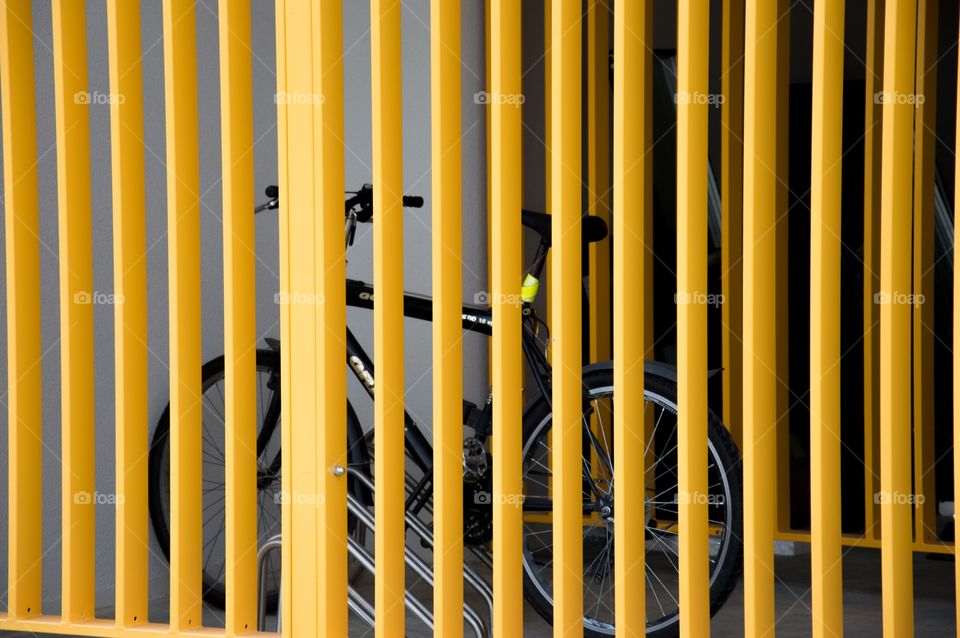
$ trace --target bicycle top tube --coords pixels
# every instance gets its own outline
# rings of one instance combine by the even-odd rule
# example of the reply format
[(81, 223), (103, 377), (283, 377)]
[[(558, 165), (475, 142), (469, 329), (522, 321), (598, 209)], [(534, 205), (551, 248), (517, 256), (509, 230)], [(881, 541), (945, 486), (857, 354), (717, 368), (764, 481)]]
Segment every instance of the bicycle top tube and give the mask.
[[(461, 309), (464, 330), (475, 332), (489, 336), (492, 334), (492, 314), (489, 308), (470, 306), (463, 305)], [(374, 301), (374, 289), (371, 284), (358, 280), (347, 278), (346, 302), (348, 306), (367, 309), (372, 309)], [(404, 316), (423, 321), (431, 322), (433, 317), (433, 300), (427, 296), (404, 292)]]

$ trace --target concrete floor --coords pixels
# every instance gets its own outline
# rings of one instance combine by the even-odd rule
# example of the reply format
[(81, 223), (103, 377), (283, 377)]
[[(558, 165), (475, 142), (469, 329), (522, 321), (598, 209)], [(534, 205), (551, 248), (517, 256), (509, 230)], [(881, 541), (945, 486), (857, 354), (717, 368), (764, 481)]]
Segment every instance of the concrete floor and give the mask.
[[(880, 551), (866, 549), (849, 549), (844, 558), (843, 568), (844, 586), (844, 635), (860, 638), (871, 638), (882, 636)], [(956, 638), (954, 594), (954, 564), (952, 560), (934, 559), (918, 554), (914, 556), (915, 634), (918, 638)], [(775, 598), (778, 638), (808, 638), (811, 634), (810, 557), (808, 553), (795, 556), (777, 556), (776, 561), (777, 580)], [(711, 638), (738, 638), (743, 636), (743, 579), (724, 606), (711, 620)], [(524, 635), (531, 638), (552, 638), (552, 628), (530, 607), (526, 605), (524, 616)], [(426, 637), (433, 635), (413, 617), (408, 617), (408, 636)], [(374, 632), (354, 617), (350, 635), (359, 638), (371, 638)]]
[[(844, 587), (844, 621), (845, 635), (860, 638), (878, 637), (882, 634), (880, 553), (876, 550), (850, 549), (845, 556), (843, 565)], [(956, 637), (954, 598), (954, 564), (952, 560), (934, 559), (919, 554), (914, 556), (915, 634), (918, 638)], [(809, 553), (796, 556), (777, 556), (776, 610), (778, 638), (808, 637), (811, 633), (810, 606), (810, 572)], [(711, 631), (712, 638), (731, 638), (743, 636), (743, 588), (742, 580), (726, 604), (712, 620)], [(533, 638), (546, 638), (553, 635), (551, 628), (528, 605), (524, 615), (524, 635)], [(350, 635), (359, 638), (371, 638), (374, 632), (357, 618), (351, 617)], [(413, 617), (408, 615), (408, 636), (431, 636), (430, 631)], [(372, 595), (372, 580), (365, 575), (355, 582), (355, 587), (363, 593)], [(208, 609), (204, 624), (217, 625), (222, 612)], [(0, 632), (0, 637), (25, 635), (15, 632)], [(421, 586), (421, 593), (429, 597), (429, 591)]]
[[(844, 635), (862, 638), (878, 637), (882, 635), (880, 550), (850, 549), (843, 560), (844, 602)], [(954, 583), (954, 564), (952, 560), (932, 559), (917, 553), (914, 557), (914, 601), (915, 635), (919, 638), (956, 637)], [(776, 635), (780, 638), (810, 637), (811, 633), (810, 556), (805, 555), (776, 558)], [(714, 638), (743, 637), (743, 579), (726, 604), (712, 619), (711, 634)]]

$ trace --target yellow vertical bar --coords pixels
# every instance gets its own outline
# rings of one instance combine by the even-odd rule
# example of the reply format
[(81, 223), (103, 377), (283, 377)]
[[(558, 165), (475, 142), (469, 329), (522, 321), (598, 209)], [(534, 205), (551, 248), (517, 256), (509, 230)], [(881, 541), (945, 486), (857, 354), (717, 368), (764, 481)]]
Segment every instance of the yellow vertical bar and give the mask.
[(891, 0), (886, 4), (884, 91), (883, 120), (881, 202), (881, 276), (880, 351), (881, 520), (884, 636), (901, 638), (913, 636), (912, 531), (911, 475), (910, 338), (911, 306), (901, 300), (911, 288), (911, 228), (913, 127), (914, 105), (908, 98), (914, 91), (914, 50), (916, 31), (916, 0)]
[(582, 636), (583, 618), (582, 549), (582, 406), (581, 367), (582, 363), (581, 300), (581, 158), (582, 40), (581, 29), (582, 7), (579, 0), (553, 0), (551, 33), (551, 107), (552, 111), (551, 152), (552, 255), (553, 297), (551, 301), (553, 328), (553, 388), (552, 467), (554, 504), (553, 525), (554, 552), (553, 560), (554, 636)]
[[(587, 15), (587, 80), (588, 178), (587, 189), (588, 197), (587, 206), (589, 214), (600, 217), (609, 225), (611, 201), (610, 65), (609, 58), (610, 44), (609, 39), (610, 9), (605, 3), (597, 2), (588, 4)], [(590, 361), (605, 361), (611, 357), (611, 253), (609, 240), (589, 244), (589, 295)]]
[(433, 390), (435, 522), (434, 569), (437, 576), (434, 592), (435, 635), (457, 637), (463, 632), (462, 427), (463, 396), (462, 309), (461, 110), (461, 4), (438, 0), (432, 0), (431, 9), (432, 206), (433, 350), (434, 355)]
[(677, 156), (677, 301), (678, 426), (679, 560), (679, 596), (681, 636), (692, 638), (709, 636), (709, 550), (707, 495), (707, 361), (706, 346), (707, 314), (705, 300), (707, 289), (707, 165), (708, 104), (705, 98), (709, 91), (709, 2), (702, 0), (682, 0), (678, 3)]
[(492, 250), (491, 254), (493, 313), (493, 443), (494, 582), (494, 636), (522, 636), (523, 627), (522, 562), (522, 440), (520, 424), (522, 413), (521, 309), (520, 288), (522, 275), (520, 210), (521, 206), (521, 161), (517, 150), (521, 135), (521, 108), (518, 100), (503, 99), (521, 93), (521, 4), (519, 0), (492, 0), (491, 15), (491, 99), (492, 187)]
[(652, 157), (648, 152), (652, 142), (652, 5), (651, 1), (617, 0), (614, 13), (614, 134), (613, 151), (614, 208), (613, 249), (614, 401), (617, 407), (614, 413), (615, 557), (615, 605), (617, 637), (644, 635), (646, 630), (645, 609), (645, 545), (635, 541), (645, 534), (646, 512), (630, 505), (634, 495), (645, 493), (645, 434), (644, 365), (647, 299), (645, 292), (647, 242), (646, 219), (652, 215)]
[(88, 91), (86, 57), (85, 6), (80, 3), (56, 0), (52, 4), (57, 139), (59, 231), (62, 433), (62, 599), (61, 616), (70, 623), (94, 618), (95, 568), (95, 511), (90, 499), (82, 497), (95, 491), (93, 309), (89, 296), (93, 291), (92, 259), (89, 114), (86, 103), (77, 97)]
[[(371, 0), (374, 220), (374, 285), (377, 301), (374, 308), (375, 369), (377, 373), (377, 390), (375, 404), (375, 475), (378, 479), (375, 496), (377, 577), (375, 586), (376, 636), (381, 637), (404, 634), (405, 542), (404, 504), (405, 500), (404, 405), (403, 233), (401, 6), (398, 0)], [(442, 503), (437, 509), (440, 519), (444, 510)]]
[(881, 160), (879, 140), (882, 128), (882, 108), (875, 96), (882, 86), (883, 52), (883, 28), (884, 0), (868, 0), (867, 5), (864, 142), (863, 275), (863, 349), (864, 471), (865, 537), (879, 538), (879, 507), (874, 500), (879, 488), (879, 475), (877, 468), (879, 454), (878, 419), (877, 365), (879, 349), (879, 307), (875, 302), (874, 295), (879, 289), (879, 213)]
[(777, 123), (777, 31), (778, 3), (761, 0), (748, 0), (746, 8), (744, 125), (744, 194), (743, 393), (744, 537), (744, 603), (745, 635), (749, 638), (773, 634), (774, 626), (774, 562), (773, 547), (776, 516), (775, 466), (777, 405), (776, 350), (776, 313), (770, 300), (775, 298), (776, 242), (777, 136), (773, 134)]
[(202, 624), (202, 550), (201, 415), (201, 364), (199, 145), (197, 98), (195, 4), (189, 0), (164, 0), (163, 7), (166, 110), (166, 141), (170, 338), (170, 396), (171, 525), (170, 536), (170, 624), (178, 632)]
[(938, 39), (938, 23), (939, 3), (935, 1), (919, 0), (916, 44), (915, 117), (914, 128), (915, 150), (913, 196), (913, 304), (912, 310), (913, 368), (913, 492), (924, 500), (916, 499), (914, 539), (919, 542), (938, 542), (936, 528), (937, 502), (935, 490), (934, 419), (934, 282), (935, 172)]
[(346, 636), (346, 474), (345, 380), (345, 310), (343, 225), (343, 142), (342, 12), (339, 1), (323, 0), (317, 4), (277, 2), (278, 86), (281, 194), (286, 210), (281, 213), (281, 297), (286, 309), (280, 314), (284, 379), (296, 378), (297, 383), (283, 382), (286, 416), (282, 421), (284, 487), (289, 503), (283, 510), (284, 570), (283, 631), (288, 635)]
[[(286, 0), (275, 0), (275, 15), (277, 88), (278, 185), (281, 201), (286, 203), (278, 209), (280, 300), (288, 299), (293, 286), (291, 260), (293, 255), (292, 244), (293, 216), (290, 204), (293, 193), (290, 175), (290, 159), (294, 159), (294, 166), (300, 166), (301, 160), (310, 161), (309, 154), (306, 158), (296, 155), (303, 150), (296, 144), (303, 139), (289, 136), (290, 124), (289, 100), (279, 98), (286, 95), (289, 83), (287, 65), (287, 46), (303, 44), (300, 32), (287, 34), (288, 13), (293, 14), (294, 7), (288, 7)], [(281, 583), (279, 620), (283, 636), (288, 638), (292, 635), (293, 615), (293, 586), (294, 582), (293, 503), (292, 499), (294, 466), (293, 459), (294, 432), (292, 421), (294, 417), (292, 397), (293, 388), (292, 313), (290, 303), (280, 303), (281, 367), (281, 491), (287, 498), (281, 509)], [(298, 173), (296, 187), (302, 188)], [(301, 437), (310, 433), (300, 433)]]
[(316, 508), (318, 431), (317, 397), (318, 389), (316, 326), (315, 281), (316, 240), (315, 222), (318, 218), (314, 186), (314, 102), (319, 98), (314, 92), (313, 78), (314, 48), (318, 46), (312, 31), (314, 4), (280, 0), (277, 5), (278, 39), (278, 105), (281, 202), (281, 301), (288, 301), (282, 305), (281, 326), (282, 406), (282, 480), (286, 501), (282, 515), (283, 550), (283, 574), (282, 629), (285, 635), (320, 635), (318, 624), (319, 591), (318, 572), (318, 512)]
[(317, 440), (316, 457), (319, 510), (317, 514), (317, 580), (319, 585), (317, 611), (319, 634), (330, 638), (347, 638), (347, 557), (346, 474), (338, 469), (346, 468), (346, 321), (345, 258), (343, 204), (345, 183), (344, 166), (344, 94), (343, 87), (342, 0), (320, 0), (313, 15), (313, 93), (319, 97), (312, 101), (314, 144), (313, 182), (315, 186), (313, 213), (316, 221), (316, 257), (313, 275), (315, 288), (318, 390), (315, 394)]
[(119, 626), (147, 622), (147, 562), (149, 542), (147, 503), (147, 431), (148, 427), (147, 376), (147, 325), (145, 241), (145, 203), (143, 125), (142, 59), (139, 4), (120, 0), (107, 0), (110, 64), (113, 195), (114, 295), (124, 301), (115, 305), (116, 419), (117, 524), (116, 537), (116, 619)]
[(721, 285), (724, 298), (722, 310), (723, 420), (738, 445), (742, 443), (742, 334), (743, 312), (742, 298), (743, 270), (742, 266), (743, 246), (743, 92), (744, 0), (729, 0), (723, 3), (722, 16), (722, 67), (721, 92), (724, 98), (721, 108), (721, 198), (722, 220), (721, 247)]
[(840, 473), (840, 322), (841, 186), (844, 5), (840, 3), (821, 0), (816, 3), (814, 13), (811, 208), (810, 422), (811, 442), (811, 537), (812, 629), (815, 638), (842, 636), (842, 571)]
[(33, 42), (31, 4), (30, 0), (7, 0), (0, 8), (0, 83), (2, 98), (7, 303), (7, 338), (9, 451), (8, 612), (12, 617), (32, 616), (41, 613), (41, 484), (42, 386), (40, 316), (40, 276), (38, 220), (38, 193)]
[(256, 628), (257, 617), (256, 558), (258, 543), (257, 516), (257, 417), (255, 256), (254, 200), (253, 111), (250, 3), (245, 0), (219, 0), (219, 30), (221, 106), (224, 281), (225, 410), (226, 518), (226, 631), (230, 636)]

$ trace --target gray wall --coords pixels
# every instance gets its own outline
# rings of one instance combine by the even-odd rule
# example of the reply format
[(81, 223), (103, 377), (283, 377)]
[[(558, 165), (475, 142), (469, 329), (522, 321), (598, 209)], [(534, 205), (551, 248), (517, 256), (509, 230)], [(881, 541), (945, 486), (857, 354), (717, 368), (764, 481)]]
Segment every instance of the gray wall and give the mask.
[[(60, 375), (56, 148), (50, 2), (34, 1), (40, 203), (44, 414), (43, 513), (45, 613), (58, 613), (60, 593)], [(161, 2), (141, 0), (145, 113), (149, 311), (150, 432), (168, 400), (168, 362), (166, 202), (163, 52)], [(406, 192), (424, 195), (426, 207), (409, 213), (405, 222), (405, 286), (410, 291), (428, 294), (431, 288), (430, 244), (431, 230), (429, 0), (405, 0), (403, 13), (404, 125), (404, 168)], [(197, 4), (201, 149), (203, 322), (203, 360), (223, 352), (223, 318), (217, 0), (200, 0)], [(464, 297), (468, 301), (486, 285), (485, 111), (472, 98), (484, 86), (484, 2), (463, 1), (463, 105)], [(369, 2), (344, 2), (346, 187), (355, 188), (371, 178)], [(256, 191), (277, 180), (274, 3), (253, 1), (256, 168)], [(112, 293), (112, 239), (110, 129), (108, 105), (90, 106), (94, 247), (94, 290)], [(97, 491), (112, 494), (115, 485), (114, 450), (113, 308), (107, 305), (95, 306)], [(260, 336), (279, 337), (279, 308), (273, 302), (279, 285), (277, 215), (268, 212), (257, 219), (257, 326)], [(410, 412), (429, 430), (431, 423), (431, 325), (410, 320), (406, 326), (407, 401)], [(109, 94), (105, 2), (87, 0), (90, 93)], [(97, 605), (102, 609), (112, 607), (114, 570), (114, 508), (104, 505), (97, 508)], [(487, 388), (487, 350), (484, 338), (469, 335), (465, 340), (465, 397), (479, 402)], [(372, 227), (360, 227), (355, 247), (349, 252), (348, 276), (372, 280)], [(0, 490), (0, 609), (6, 609), (7, 555), (7, 491)], [(0, 359), (0, 474), (7, 473), (6, 355)], [(150, 570), (151, 599), (164, 597), (167, 589), (167, 566), (154, 541)], [(347, 320), (372, 354), (372, 313), (350, 310)], [(350, 390), (362, 422), (370, 428), (372, 407), (355, 382)], [(0, 352), (6, 353), (6, 312), (0, 313)], [(0, 295), (5, 295), (6, 281), (0, 277)]]

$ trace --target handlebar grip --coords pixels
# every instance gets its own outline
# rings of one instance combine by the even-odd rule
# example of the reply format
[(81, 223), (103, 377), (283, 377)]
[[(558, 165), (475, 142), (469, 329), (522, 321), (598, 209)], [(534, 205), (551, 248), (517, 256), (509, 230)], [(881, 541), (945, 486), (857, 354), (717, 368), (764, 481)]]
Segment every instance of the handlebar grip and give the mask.
[(403, 196), (402, 201), (404, 207), (413, 208), (423, 208), (424, 200), (422, 196)]
[(268, 198), (273, 199), (278, 198), (279, 194), (279, 189), (277, 185), (268, 185), (265, 190), (265, 194)]

